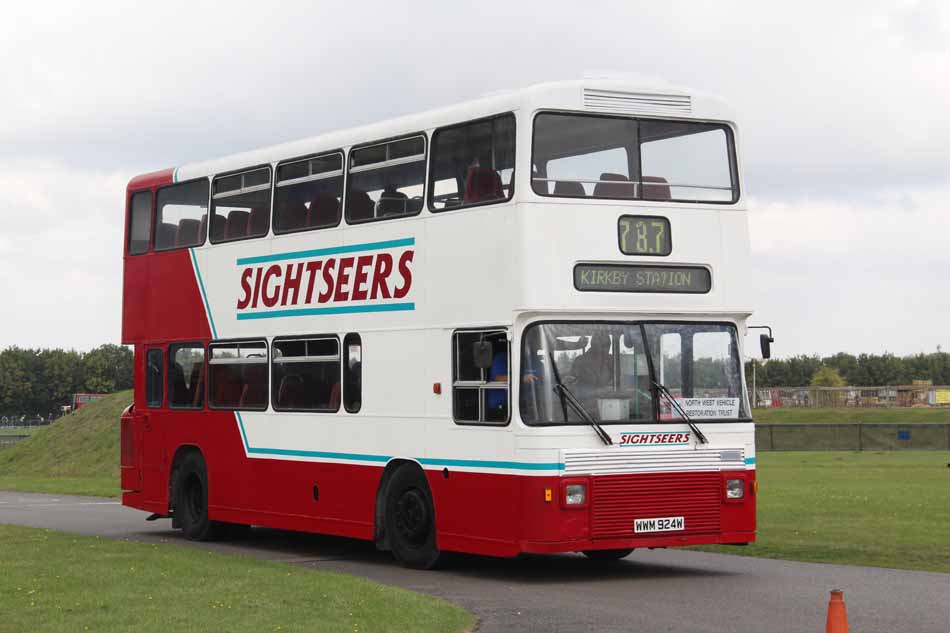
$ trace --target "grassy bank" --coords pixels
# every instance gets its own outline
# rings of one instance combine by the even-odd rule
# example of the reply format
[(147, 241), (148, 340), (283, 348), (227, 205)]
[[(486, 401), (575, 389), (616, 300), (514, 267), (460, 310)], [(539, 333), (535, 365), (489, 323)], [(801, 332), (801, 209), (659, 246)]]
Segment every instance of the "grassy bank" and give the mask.
[(901, 407), (902, 408), (863, 408), (853, 407), (831, 408), (797, 408), (779, 407), (777, 408), (758, 408), (753, 410), (753, 417), (757, 423), (770, 424), (793, 423), (950, 423), (950, 409)]
[(745, 548), (726, 547), (704, 548), (713, 551), (776, 558), (950, 572), (950, 452), (906, 451), (885, 453), (832, 452), (758, 453), (758, 542)]
[(408, 631), (449, 633), (470, 628), (474, 623), (473, 616), (447, 602), (348, 576), (319, 572), (243, 557), (225, 556), (173, 545), (150, 545), (67, 535), (45, 530), (0, 525), (0, 555), (4, 573), (0, 575), (2, 605), (0, 632), (40, 631), (69, 633), (86, 630), (106, 633), (132, 631), (164, 633), (168, 631), (288, 632), (308, 631), (360, 633)]
[(132, 402), (132, 391), (125, 391), (95, 401), (49, 425), (40, 429), (11, 447), (0, 450), (0, 489), (105, 496), (119, 496), (119, 418), (123, 409)]

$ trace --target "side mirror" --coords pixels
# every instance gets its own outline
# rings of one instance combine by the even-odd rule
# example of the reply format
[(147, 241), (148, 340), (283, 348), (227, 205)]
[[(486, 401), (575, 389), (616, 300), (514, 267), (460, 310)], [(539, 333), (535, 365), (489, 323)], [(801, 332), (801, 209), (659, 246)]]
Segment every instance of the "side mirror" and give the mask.
[(771, 351), (770, 346), (774, 339), (768, 334), (760, 334), (760, 340), (761, 354), (763, 359), (769, 359), (771, 356)]
[(476, 367), (480, 369), (490, 369), (492, 365), (493, 359), (492, 346), (490, 342), (486, 341), (478, 341), (473, 344), (473, 361)]

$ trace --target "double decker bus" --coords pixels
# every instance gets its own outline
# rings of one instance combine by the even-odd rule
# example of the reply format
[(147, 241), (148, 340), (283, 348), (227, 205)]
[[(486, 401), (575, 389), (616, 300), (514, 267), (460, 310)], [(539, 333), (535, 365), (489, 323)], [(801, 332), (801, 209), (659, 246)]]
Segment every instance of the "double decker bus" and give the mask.
[(135, 349), (134, 403), (121, 416), (122, 503), (172, 520), (192, 540), (220, 537), (233, 526), (255, 525), (372, 540), (408, 567), (431, 568), (446, 551), (511, 557), (520, 553), (582, 552), (592, 559), (619, 559), (636, 548), (750, 542), (755, 538), (755, 445), (743, 374), (743, 340), (750, 312), (746, 299), (749, 244), (734, 120), (722, 99), (698, 92), (646, 87), (617, 79), (547, 83), (381, 123), (137, 176), (127, 186), (122, 340)]

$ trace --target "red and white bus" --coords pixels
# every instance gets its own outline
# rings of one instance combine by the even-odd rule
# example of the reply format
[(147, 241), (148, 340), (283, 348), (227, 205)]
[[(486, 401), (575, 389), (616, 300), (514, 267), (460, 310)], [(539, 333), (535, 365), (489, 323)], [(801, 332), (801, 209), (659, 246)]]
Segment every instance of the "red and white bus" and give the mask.
[(742, 369), (749, 247), (735, 124), (723, 100), (693, 91), (649, 88), (613, 79), (544, 84), (381, 123), (135, 177), (127, 187), (122, 341), (135, 349), (135, 396), (121, 423), (123, 504), (167, 518), (194, 540), (221, 535), (229, 525), (256, 525), (373, 540), (407, 566), (430, 567), (451, 550), (497, 556), (580, 551), (595, 559), (621, 558), (635, 548), (753, 541), (755, 537), (755, 446)]

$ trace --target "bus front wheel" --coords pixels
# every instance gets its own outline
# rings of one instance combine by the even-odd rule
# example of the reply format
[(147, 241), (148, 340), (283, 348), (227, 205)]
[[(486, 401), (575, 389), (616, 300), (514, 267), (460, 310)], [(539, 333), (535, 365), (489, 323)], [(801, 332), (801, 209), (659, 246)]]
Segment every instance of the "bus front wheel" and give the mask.
[(387, 490), (385, 514), (385, 527), (390, 547), (396, 559), (405, 566), (417, 569), (431, 569), (440, 562), (441, 553), (436, 545), (435, 512), (428, 484), (423, 471), (415, 466), (403, 466), (394, 473)]

